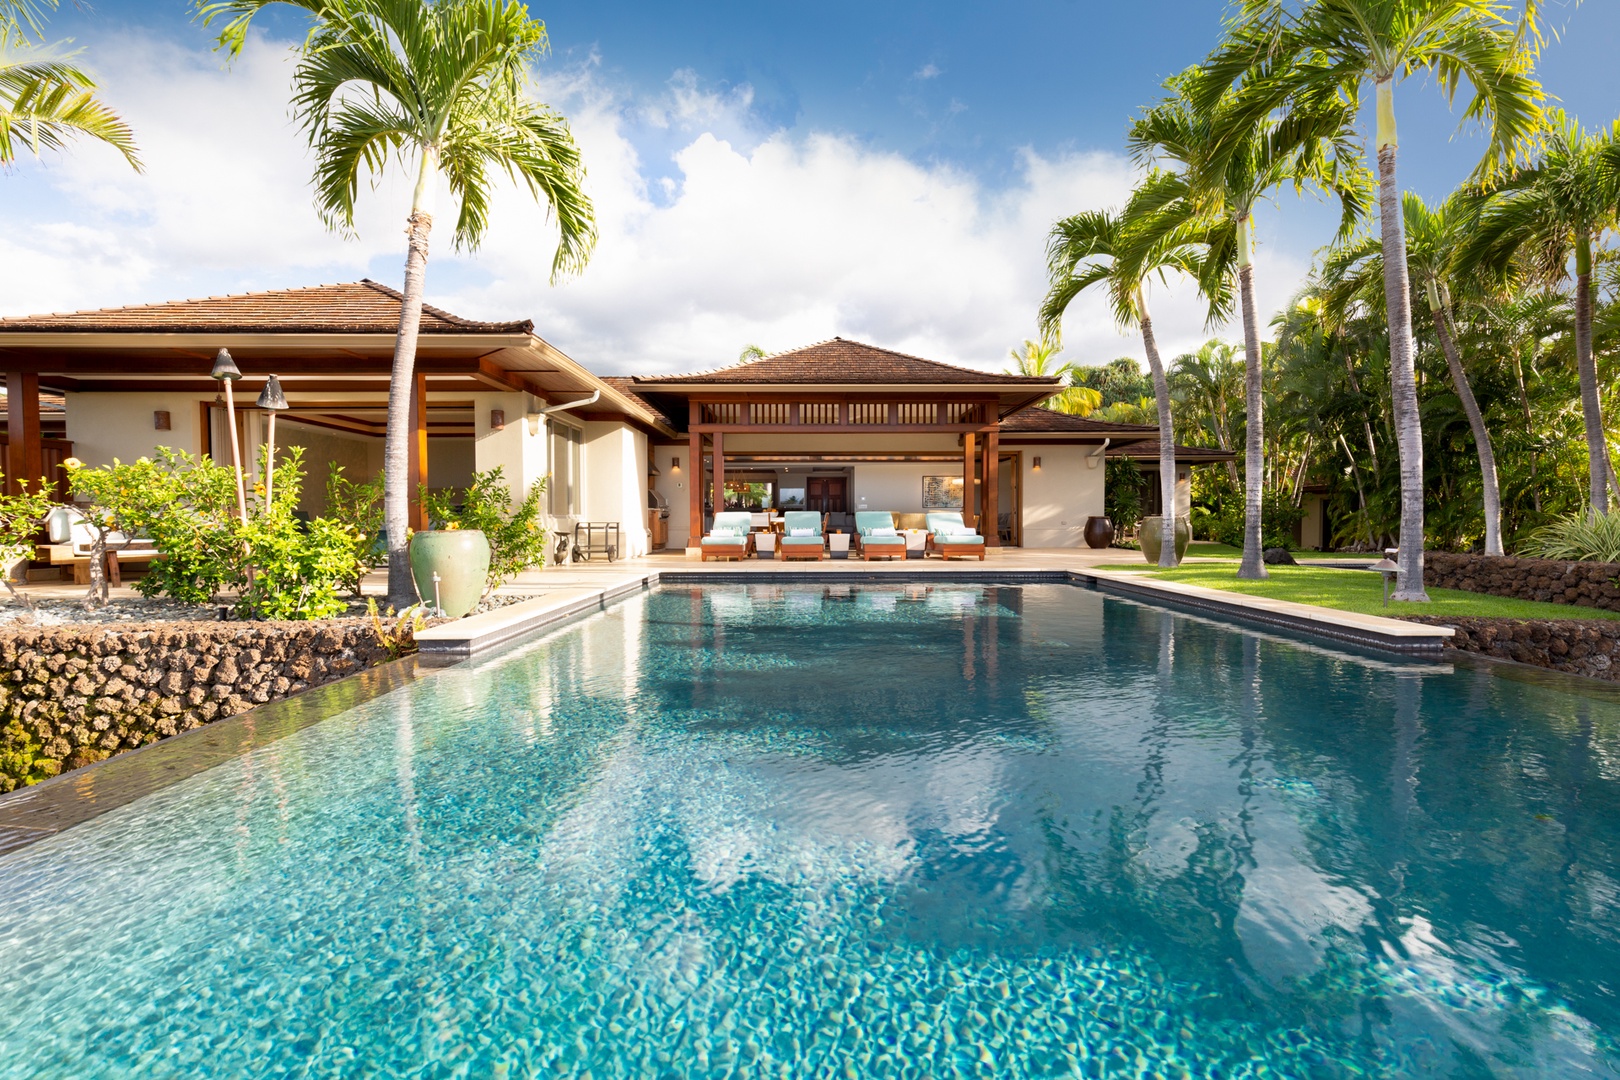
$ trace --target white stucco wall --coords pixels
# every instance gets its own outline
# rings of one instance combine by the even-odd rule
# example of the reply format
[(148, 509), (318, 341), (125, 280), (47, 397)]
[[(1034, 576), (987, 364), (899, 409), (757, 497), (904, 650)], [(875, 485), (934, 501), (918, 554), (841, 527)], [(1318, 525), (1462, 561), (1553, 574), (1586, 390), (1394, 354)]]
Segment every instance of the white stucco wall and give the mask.
[(919, 513), (924, 511), (922, 503), (923, 477), (931, 475), (962, 476), (962, 468), (958, 463), (855, 463), (850, 493), (852, 510), (880, 510), (895, 513)]
[[(1023, 544), (1029, 548), (1072, 548), (1084, 546), (1083, 529), (1087, 517), (1104, 513), (1104, 466), (1100, 458), (1091, 467), (1086, 460), (1090, 446), (1052, 444), (1048, 445), (1021, 445), (1023, 493)], [(1042, 469), (1036, 473), (1032, 464), (1036, 455), (1042, 458)]]
[[(161, 445), (195, 454), (202, 446), (200, 427), (200, 403), (212, 400), (214, 395), (162, 393), (69, 393), (65, 395), (66, 437), (74, 443), (74, 455), (91, 466), (109, 464), (114, 457), (127, 462), (150, 454)], [(171, 431), (157, 431), (154, 426), (154, 411), (165, 410), (170, 413)], [(217, 458), (229, 463), (228, 447)]]
[(621, 554), (626, 558), (648, 552), (648, 535), (646, 526), (647, 476), (647, 440), (645, 435), (621, 422), (598, 421), (585, 423), (582, 456), (583, 480), (581, 506), (583, 516), (586, 521), (618, 521), (620, 528)]

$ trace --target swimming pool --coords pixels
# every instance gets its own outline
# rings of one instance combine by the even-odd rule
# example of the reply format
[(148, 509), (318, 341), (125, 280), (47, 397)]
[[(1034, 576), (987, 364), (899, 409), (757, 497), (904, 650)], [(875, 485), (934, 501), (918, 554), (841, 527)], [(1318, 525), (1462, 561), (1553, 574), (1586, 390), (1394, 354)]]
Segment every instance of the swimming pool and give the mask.
[(452, 667), (0, 860), (0, 1076), (1109, 1076), (1614, 1075), (1620, 1068), (1620, 703), (1472, 670), (1319, 648), (1066, 586), (753, 586), (660, 589), (487, 660)]

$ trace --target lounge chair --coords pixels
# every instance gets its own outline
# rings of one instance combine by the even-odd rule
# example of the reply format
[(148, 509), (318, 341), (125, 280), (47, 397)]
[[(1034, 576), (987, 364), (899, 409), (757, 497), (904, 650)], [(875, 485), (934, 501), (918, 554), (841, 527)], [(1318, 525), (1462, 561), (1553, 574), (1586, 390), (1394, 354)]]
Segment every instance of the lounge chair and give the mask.
[(743, 559), (752, 551), (751, 514), (747, 512), (722, 512), (716, 514), (709, 533), (701, 539), (702, 560), (726, 558)]
[(781, 557), (785, 560), (800, 559), (822, 560), (824, 553), (824, 541), (821, 513), (813, 511), (791, 511), (784, 514), (784, 530), (780, 540)]
[(861, 553), (864, 560), (869, 561), (874, 558), (906, 558), (906, 537), (895, 528), (892, 513), (884, 511), (857, 511), (855, 515), (855, 526)]
[(965, 526), (960, 512), (933, 512), (927, 514), (928, 546), (943, 559), (958, 556), (976, 557), (983, 562), (985, 555), (985, 539), (975, 531)]

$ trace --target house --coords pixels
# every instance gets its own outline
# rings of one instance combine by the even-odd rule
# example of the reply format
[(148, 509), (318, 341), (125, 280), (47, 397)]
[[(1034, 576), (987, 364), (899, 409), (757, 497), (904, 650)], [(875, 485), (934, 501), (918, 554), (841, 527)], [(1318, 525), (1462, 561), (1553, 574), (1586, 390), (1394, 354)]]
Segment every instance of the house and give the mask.
[[(982, 372), (840, 338), (746, 362), (688, 375), (600, 377), (541, 338), (529, 321), (484, 322), (425, 305), (411, 394), (410, 466), (413, 527), (426, 527), (418, 489), (460, 489), (475, 472), (500, 466), (516, 494), (546, 478), (547, 527), (566, 536), (581, 522), (616, 522), (624, 555), (696, 545), (717, 505), (737, 507), (819, 509), (834, 528), (849, 528), (859, 508), (919, 515), (931, 509), (960, 509), (993, 546), (1079, 547), (1086, 517), (1103, 514), (1106, 455), (1157, 449), (1156, 427), (1089, 420), (1040, 408), (1061, 386), (1054, 378)], [(253, 404), (268, 375), (278, 375), (290, 406), (277, 420), (278, 447), (302, 446), (308, 475), (300, 508), (322, 513), (329, 466), (359, 480), (379, 473), (400, 294), (384, 285), (366, 281), (70, 313), (0, 319), (0, 368), (7, 392), (5, 476), (55, 476), (70, 454), (92, 464), (139, 457), (162, 445), (229, 461), (232, 450), (223, 387), (209, 376), (217, 349), (228, 348), (244, 376), (233, 386), (238, 440), (246, 467), (256, 474), (268, 415)], [(1227, 457), (1186, 449), (1186, 464)], [(668, 506), (667, 521), (648, 505)]]
[[(0, 319), (0, 365), (8, 393), (6, 478), (47, 475), (69, 454), (92, 464), (147, 455), (160, 445), (230, 461), (230, 434), (221, 386), (209, 377), (216, 350), (228, 347), (244, 377), (234, 385), (238, 435), (245, 461), (256, 473), (267, 415), (253, 406), (268, 374), (279, 376), (291, 407), (277, 419), (277, 444), (303, 447), (308, 475), (301, 508), (321, 513), (328, 462), (342, 467), (350, 479), (366, 479), (380, 472), (391, 360), (400, 310), (399, 292), (365, 279), (358, 282), (70, 313)], [(579, 520), (620, 521), (626, 555), (647, 551), (645, 463), (649, 439), (674, 435), (658, 416), (539, 337), (529, 321), (479, 322), (424, 306), (411, 401), (411, 482), (413, 527), (427, 526), (417, 491), (464, 487), (474, 471), (501, 466), (515, 493), (548, 476), (548, 527), (567, 534)], [(60, 394), (64, 422), (61, 440), (44, 440), (39, 424), (42, 398)]]

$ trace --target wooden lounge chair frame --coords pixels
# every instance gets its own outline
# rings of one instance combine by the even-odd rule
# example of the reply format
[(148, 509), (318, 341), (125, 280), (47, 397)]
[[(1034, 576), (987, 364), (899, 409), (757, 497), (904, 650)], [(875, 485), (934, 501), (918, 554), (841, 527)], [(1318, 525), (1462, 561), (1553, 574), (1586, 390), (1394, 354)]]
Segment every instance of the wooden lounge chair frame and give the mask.
[[(879, 511), (857, 511), (855, 538), (863, 560), (869, 562), (874, 558), (898, 558), (904, 560), (907, 556), (906, 536), (902, 533), (897, 536), (899, 543), (868, 544), (867, 537), (860, 532), (860, 523), (863, 515), (875, 515), (884, 513)], [(887, 514), (890, 524), (886, 527), (894, 528), (893, 515)]]
[[(977, 557), (980, 561), (984, 561), (988, 542), (982, 538), (976, 543), (952, 543), (948, 540), (942, 540), (930, 526), (925, 551), (925, 556), (930, 550), (946, 560), (953, 557)], [(941, 514), (937, 516), (959, 518), (955, 513), (949, 515)]]
[[(820, 561), (826, 557), (826, 535), (824, 527), (818, 524), (815, 538), (818, 542), (814, 544), (803, 543), (804, 537), (797, 538), (800, 542), (792, 543), (791, 530), (784, 514), (783, 530), (778, 539), (777, 550), (781, 558), (785, 561), (793, 560)], [(790, 514), (807, 513), (811, 512), (794, 511)]]

